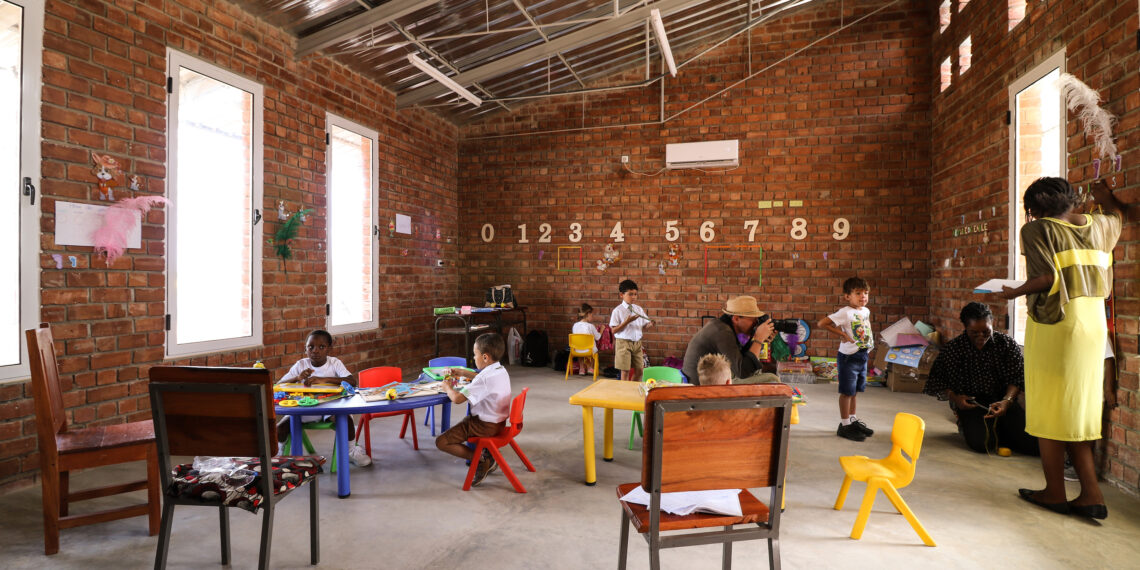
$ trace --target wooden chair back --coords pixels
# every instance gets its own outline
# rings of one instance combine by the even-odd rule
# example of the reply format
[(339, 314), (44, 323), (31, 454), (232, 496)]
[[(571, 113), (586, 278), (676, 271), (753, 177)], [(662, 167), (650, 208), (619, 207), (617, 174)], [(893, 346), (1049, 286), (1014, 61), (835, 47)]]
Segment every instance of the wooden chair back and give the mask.
[[(157, 434), (160, 422), (166, 435), (165, 442), (160, 441), (160, 455), (211, 456), (261, 457), (267, 444), (270, 456), (277, 454), (276, 438), (266, 435), (276, 433), (272, 402), (272, 379), (268, 370), (256, 368), (157, 366), (150, 369), (151, 399)], [(240, 393), (221, 385), (261, 385), (264, 398), (259, 401), (252, 393)], [(266, 422), (262, 432), (256, 422), (259, 416)], [(156, 397), (156, 387), (161, 388), (161, 397)]]
[(378, 387), (386, 385), (392, 382), (400, 382), (402, 379), (402, 369), (398, 367), (386, 366), (368, 368), (360, 372), (358, 378), (359, 387), (363, 388)]
[(646, 429), (643, 449), (642, 486), (649, 492), (670, 492), (736, 488), (775, 487), (784, 466), (791, 406), (792, 389), (784, 384), (757, 384), (657, 388), (650, 391), (646, 399)]
[(41, 323), (38, 328), (25, 331), (28, 349), (40, 452), (49, 456), (55, 456), (57, 452), (56, 435), (66, 431), (66, 420), (53, 336), (50, 327), (47, 323)]

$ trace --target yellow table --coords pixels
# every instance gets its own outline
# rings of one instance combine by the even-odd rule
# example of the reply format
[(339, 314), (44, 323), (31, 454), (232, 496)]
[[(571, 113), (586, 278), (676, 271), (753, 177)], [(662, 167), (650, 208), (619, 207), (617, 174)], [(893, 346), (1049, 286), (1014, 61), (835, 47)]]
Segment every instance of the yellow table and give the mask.
[(569, 404), (582, 406), (585, 468), (586, 476), (586, 485), (596, 485), (596, 472), (594, 438), (594, 407), (604, 408), (604, 461), (613, 461), (613, 411), (617, 409), (644, 412), (645, 397), (640, 390), (641, 383), (637, 382), (605, 379), (601, 379), (570, 397)]

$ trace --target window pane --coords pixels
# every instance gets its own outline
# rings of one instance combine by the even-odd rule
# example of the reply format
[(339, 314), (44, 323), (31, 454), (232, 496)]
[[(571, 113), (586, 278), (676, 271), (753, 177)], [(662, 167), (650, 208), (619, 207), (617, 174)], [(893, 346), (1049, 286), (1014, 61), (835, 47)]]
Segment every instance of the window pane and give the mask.
[[(1017, 93), (1015, 101), (1016, 124), (1015, 143), (1015, 166), (1014, 195), (1011, 206), (1015, 217), (1014, 225), (1010, 233), (1017, 253), (1015, 279), (1026, 280), (1025, 258), (1020, 254), (1020, 228), (1026, 223), (1023, 200), (1025, 190), (1035, 180), (1044, 176), (1062, 176), (1061, 146), (1063, 141), (1061, 114), (1062, 96), (1056, 85), (1061, 69), (1054, 69), (1023, 90)], [(1023, 343), (1027, 313), (1025, 296), (1016, 298), (1014, 325), (1015, 338)]]
[(372, 157), (374, 142), (369, 138), (334, 125), (331, 129), (329, 196), (329, 234), (331, 325), (345, 325), (372, 321), (373, 272), (372, 207), (373, 168)]
[[(0, 366), (19, 364), (21, 360), (20, 287), (20, 233), (21, 194), (13, 190), (20, 188), (21, 120), (5, 120), (0, 131), (0, 187), (10, 191), (0, 192), (0, 267), (6, 268), (0, 275)], [(21, 111), (16, 117), (22, 117), (21, 95), (23, 29), (22, 24), (23, 8), (0, 0), (0, 109)]]
[(177, 196), (174, 209), (176, 218), (175, 265), (177, 326), (176, 337), (179, 344), (250, 336), (252, 332), (252, 274), (253, 94), (185, 68), (180, 68), (177, 113)]

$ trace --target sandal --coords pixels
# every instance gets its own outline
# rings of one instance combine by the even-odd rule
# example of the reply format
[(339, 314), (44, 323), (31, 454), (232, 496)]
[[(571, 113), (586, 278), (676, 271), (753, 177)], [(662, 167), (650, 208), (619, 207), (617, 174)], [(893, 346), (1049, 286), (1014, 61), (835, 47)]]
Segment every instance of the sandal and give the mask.
[(1018, 490), (1020, 498), (1031, 503), (1042, 507), (1059, 514), (1069, 514), (1071, 505), (1067, 502), (1053, 503), (1045, 503), (1040, 501), (1035, 498), (1038, 491), (1022, 488)]

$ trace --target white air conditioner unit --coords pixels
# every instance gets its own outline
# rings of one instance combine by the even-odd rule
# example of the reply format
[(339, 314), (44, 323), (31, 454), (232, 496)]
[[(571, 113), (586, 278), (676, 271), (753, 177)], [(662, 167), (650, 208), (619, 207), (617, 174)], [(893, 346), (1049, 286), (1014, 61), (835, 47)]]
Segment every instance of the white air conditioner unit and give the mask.
[(726, 140), (724, 141), (715, 141), (688, 143), (666, 144), (666, 166), (669, 169), (704, 168), (719, 169), (734, 168), (739, 166), (739, 140)]

